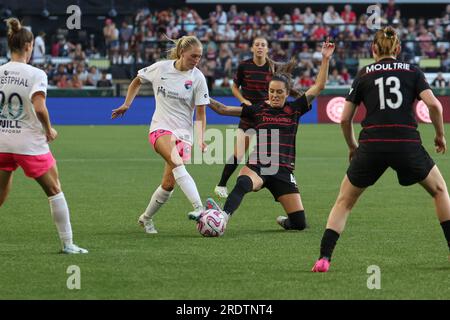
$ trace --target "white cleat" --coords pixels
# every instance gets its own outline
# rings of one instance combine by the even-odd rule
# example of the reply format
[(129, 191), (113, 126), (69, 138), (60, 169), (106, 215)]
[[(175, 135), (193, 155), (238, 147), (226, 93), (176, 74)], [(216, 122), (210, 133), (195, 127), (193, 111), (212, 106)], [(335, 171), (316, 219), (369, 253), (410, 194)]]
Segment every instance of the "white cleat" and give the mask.
[(199, 208), (195, 210), (188, 213), (188, 218), (191, 220), (198, 221), (201, 215), (204, 211), (204, 208)]
[(62, 253), (67, 254), (84, 254), (88, 253), (88, 250), (81, 248), (74, 244), (69, 244), (71, 245), (64, 245), (63, 250), (62, 248)]
[(220, 198), (225, 199), (228, 197), (228, 190), (226, 186), (216, 186), (214, 190), (215, 194)]
[(149, 234), (157, 234), (158, 232), (155, 227), (152, 219), (147, 218), (143, 213), (139, 218), (138, 221), (139, 224), (143, 227), (145, 232)]

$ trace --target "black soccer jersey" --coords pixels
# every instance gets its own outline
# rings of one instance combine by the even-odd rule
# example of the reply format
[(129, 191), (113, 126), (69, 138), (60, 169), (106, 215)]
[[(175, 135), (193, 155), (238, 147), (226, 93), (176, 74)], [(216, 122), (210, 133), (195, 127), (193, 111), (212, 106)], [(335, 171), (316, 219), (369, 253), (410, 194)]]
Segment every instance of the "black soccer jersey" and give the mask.
[(258, 66), (254, 63), (253, 58), (242, 61), (239, 65), (234, 79), (234, 83), (241, 88), (241, 92), (243, 97), (248, 100), (254, 104), (258, 104), (263, 102), (268, 99), (268, 91), (269, 83), (272, 78), (272, 73), (268, 62), (262, 66)]
[(413, 105), (415, 99), (420, 99), (419, 95), (422, 91), (430, 88), (421, 70), (409, 64), (391, 58), (387, 58), (367, 66), (360, 70), (354, 81), (346, 99), (357, 105), (363, 102), (367, 111), (365, 119), (361, 123), (363, 128), (359, 136), (359, 145), (362, 150), (368, 152), (396, 152), (411, 151), (421, 146), (421, 140), (414, 114)]
[(292, 102), (287, 102), (283, 108), (274, 108), (264, 102), (260, 104), (243, 108), (242, 115), (254, 121), (257, 134), (257, 143), (256, 148), (249, 157), (249, 163), (259, 165), (264, 167), (275, 166), (284, 167), (294, 171), (296, 152), (296, 134), (300, 117), (312, 108), (308, 103), (305, 94), (300, 97)]

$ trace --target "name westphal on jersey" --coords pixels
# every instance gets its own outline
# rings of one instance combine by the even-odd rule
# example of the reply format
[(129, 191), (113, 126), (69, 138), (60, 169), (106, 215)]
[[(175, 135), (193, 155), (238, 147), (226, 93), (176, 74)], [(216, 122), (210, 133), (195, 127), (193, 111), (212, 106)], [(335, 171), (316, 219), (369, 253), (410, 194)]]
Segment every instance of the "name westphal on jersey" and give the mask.
[(361, 123), (363, 129), (358, 137), (361, 150), (377, 152), (400, 152), (414, 149), (421, 146), (421, 141), (413, 108), (415, 99), (420, 99), (420, 92), (430, 88), (422, 71), (413, 65), (390, 58), (386, 58), (362, 68), (354, 80), (346, 100), (358, 105), (362, 102), (366, 109), (366, 117)]
[(35, 112), (31, 99), (36, 92), (41, 92), (46, 96), (47, 88), (47, 76), (44, 71), (24, 63), (14, 62), (8, 62), (0, 67), (0, 152), (27, 155), (38, 155), (48, 153), (49, 149), (44, 130)]

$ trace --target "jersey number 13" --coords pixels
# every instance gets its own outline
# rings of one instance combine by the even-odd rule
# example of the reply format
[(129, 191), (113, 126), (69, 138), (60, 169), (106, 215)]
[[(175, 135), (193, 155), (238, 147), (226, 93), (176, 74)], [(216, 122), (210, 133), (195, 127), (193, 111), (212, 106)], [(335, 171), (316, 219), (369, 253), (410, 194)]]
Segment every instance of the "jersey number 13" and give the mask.
[[(403, 97), (400, 88), (400, 79), (394, 76), (386, 78), (385, 84), (383, 76), (375, 80), (375, 85), (378, 86), (379, 95), (380, 103), (380, 109), (383, 110), (385, 109), (386, 105), (392, 109), (396, 109), (400, 107), (403, 101)], [(391, 98), (385, 99), (385, 89), (389, 88), (389, 92), (396, 96), (395, 103)]]

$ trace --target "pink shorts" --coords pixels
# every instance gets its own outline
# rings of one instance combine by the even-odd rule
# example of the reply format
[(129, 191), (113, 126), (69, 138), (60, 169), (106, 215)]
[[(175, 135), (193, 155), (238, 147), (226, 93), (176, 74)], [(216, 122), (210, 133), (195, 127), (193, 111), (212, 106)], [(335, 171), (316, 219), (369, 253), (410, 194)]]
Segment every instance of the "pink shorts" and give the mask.
[(31, 178), (37, 178), (43, 175), (51, 168), (55, 165), (56, 161), (50, 151), (46, 154), (40, 155), (24, 155), (9, 153), (0, 153), (0, 170), (7, 171), (11, 172), (16, 170), (18, 166), (22, 167), (25, 175)]
[[(191, 145), (181, 140), (176, 140), (176, 145), (178, 153), (184, 162), (189, 161), (191, 157)], [(171, 131), (160, 129), (154, 131), (149, 134), (149, 140), (153, 147), (154, 148), (155, 148), (155, 144), (158, 138), (165, 135), (174, 135)]]

